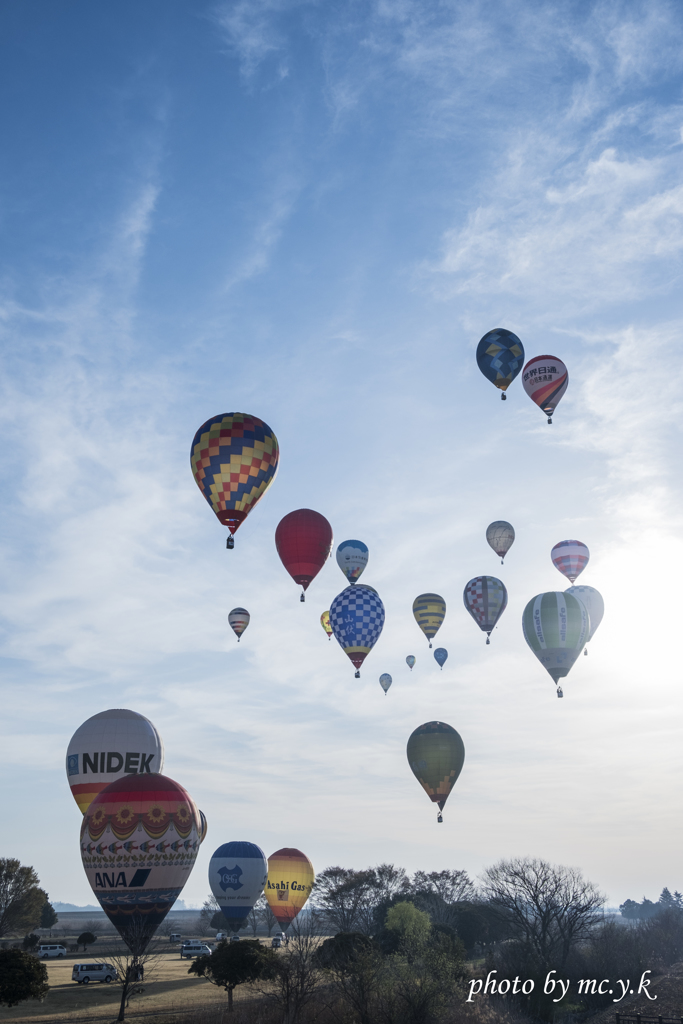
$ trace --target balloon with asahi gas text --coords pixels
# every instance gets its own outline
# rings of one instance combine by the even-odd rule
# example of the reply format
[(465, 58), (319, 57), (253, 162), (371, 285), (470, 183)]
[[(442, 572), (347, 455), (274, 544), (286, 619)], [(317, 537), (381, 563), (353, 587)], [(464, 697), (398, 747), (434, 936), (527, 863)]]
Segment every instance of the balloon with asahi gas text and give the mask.
[(293, 848), (282, 848), (268, 858), (268, 872), (265, 893), (271, 911), (284, 932), (296, 917), (307, 901), (315, 880), (315, 875), (311, 861), (300, 850)]
[(590, 558), (590, 551), (583, 542), (576, 540), (564, 540), (556, 544), (551, 551), (551, 559), (556, 568), (573, 584), (586, 567)]
[(324, 516), (314, 510), (300, 509), (287, 514), (278, 524), (275, 535), (275, 541), (278, 554), (286, 570), (297, 584), (302, 587), (300, 601), (305, 601), (305, 592), (330, 555), (333, 538), (331, 525)]
[(501, 564), (504, 564), (504, 558), (514, 542), (515, 538), (515, 531), (511, 524), (505, 521), (494, 521), (487, 527), (486, 534), (486, 540), (489, 545), (501, 559)]
[(505, 586), (499, 579), (489, 576), (475, 577), (466, 584), (463, 594), (463, 599), (465, 607), (481, 630), (487, 633), (486, 643), (490, 644), (490, 635), (507, 606), (508, 596)]
[(432, 648), (432, 641), (444, 620), (446, 612), (446, 603), (440, 595), (432, 593), (426, 593), (418, 596), (413, 603), (413, 615), (418, 625), (429, 641), (429, 647)]
[(279, 461), (279, 448), (277, 438), (269, 426), (258, 417), (236, 412), (214, 416), (201, 426), (196, 433), (191, 446), (191, 467), (196, 483), (221, 524), (228, 528), (230, 535), (227, 540), (227, 548), (234, 548), (234, 534), (271, 485), (276, 475)]
[(228, 621), (230, 626), (236, 635), (239, 642), (242, 635), (248, 626), (250, 621), (250, 614), (246, 609), (239, 607), (231, 610), (228, 616)]
[(76, 731), (69, 742), (66, 757), (67, 778), (73, 797), (84, 814), (97, 794), (112, 782), (126, 775), (161, 773), (164, 761), (164, 748), (162, 740), (155, 726), (143, 715), (127, 709), (111, 709), (99, 713), (86, 720)]
[(524, 350), (521, 340), (512, 332), (503, 328), (497, 328), (490, 331), (482, 337), (477, 346), (476, 358), (479, 369), (485, 377), (501, 390), (501, 399), (506, 400), (506, 390), (521, 370), (524, 360)]
[(338, 546), (336, 554), (337, 563), (351, 585), (356, 583), (362, 574), (368, 563), (369, 555), (368, 547), (362, 541), (354, 540), (348, 540), (343, 542)]
[(551, 424), (554, 411), (565, 392), (568, 385), (568, 372), (564, 363), (556, 357), (548, 355), (532, 358), (523, 369), (523, 386), (526, 393), (548, 417), (548, 423)]
[(154, 933), (180, 895), (193, 867), (200, 844), (200, 818), (195, 803), (183, 787), (166, 776), (155, 774), (126, 775), (107, 786), (95, 797), (83, 817), (80, 840), (82, 861), (90, 885), (102, 908), (134, 955), (143, 953)]
[(560, 592), (546, 592), (531, 599), (524, 609), (522, 622), (525, 641), (556, 684), (567, 675), (580, 654), (590, 630), (588, 613), (584, 604), (571, 594)]
[(268, 873), (268, 867), (265, 855), (259, 846), (250, 842), (233, 841), (221, 845), (214, 853), (209, 864), (208, 874), (211, 890), (231, 931), (236, 933), (242, 927), (250, 912), (264, 891)]
[(433, 720), (417, 728), (410, 736), (407, 746), (407, 757), (412, 771), (432, 802), (437, 803), (439, 810), (437, 821), (442, 822), (442, 812), (447, 799), (461, 772), (464, 763), (465, 753), (464, 745), (459, 733), (448, 724)]

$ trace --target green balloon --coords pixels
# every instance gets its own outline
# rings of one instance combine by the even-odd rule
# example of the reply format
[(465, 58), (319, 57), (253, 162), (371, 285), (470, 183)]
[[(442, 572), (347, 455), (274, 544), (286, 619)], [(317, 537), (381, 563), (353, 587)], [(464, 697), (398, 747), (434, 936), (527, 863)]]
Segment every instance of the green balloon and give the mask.
[(522, 622), (525, 640), (557, 685), (560, 678), (566, 677), (580, 653), (590, 633), (589, 616), (583, 603), (569, 593), (557, 592), (546, 592), (531, 599), (524, 610)]
[(407, 755), (410, 766), (415, 776), (433, 802), (442, 810), (447, 799), (463, 767), (465, 755), (464, 745), (459, 733), (448, 724), (436, 721), (432, 721), (419, 726), (410, 736), (407, 746)]

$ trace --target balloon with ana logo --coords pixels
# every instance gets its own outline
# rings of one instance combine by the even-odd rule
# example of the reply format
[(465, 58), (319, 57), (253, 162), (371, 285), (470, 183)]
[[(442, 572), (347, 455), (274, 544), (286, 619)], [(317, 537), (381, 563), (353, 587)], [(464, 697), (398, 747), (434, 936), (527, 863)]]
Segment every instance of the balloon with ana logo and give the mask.
[(84, 815), (80, 835), (82, 861), (89, 883), (102, 908), (135, 956), (141, 954), (180, 894), (191, 872), (199, 849), (201, 824), (199, 813), (192, 799), (182, 786), (165, 776), (153, 774), (125, 776), (105, 787), (95, 798)]
[(567, 675), (580, 654), (590, 630), (589, 616), (584, 604), (571, 594), (560, 592), (546, 592), (531, 599), (524, 609), (522, 622), (525, 641), (556, 684)]
[(440, 595), (432, 593), (426, 593), (418, 596), (413, 603), (413, 615), (418, 625), (428, 639), (430, 649), (432, 646), (432, 640), (438, 631), (444, 620), (446, 612), (446, 603)]
[(293, 848), (282, 848), (268, 858), (268, 870), (265, 894), (271, 911), (284, 932), (296, 917), (307, 901), (315, 880), (314, 870), (311, 861), (300, 850)]
[(590, 558), (590, 552), (585, 544), (577, 540), (565, 540), (556, 544), (551, 551), (551, 559), (556, 568), (573, 584), (586, 567)]
[(548, 424), (552, 423), (552, 416), (556, 407), (567, 389), (568, 383), (568, 372), (564, 363), (556, 357), (548, 355), (543, 355), (531, 359), (523, 369), (523, 386), (526, 393), (548, 417)]
[(236, 635), (239, 642), (242, 635), (248, 626), (250, 621), (250, 614), (246, 609), (239, 607), (231, 610), (228, 616), (228, 621), (230, 626)]
[(441, 823), (443, 807), (462, 770), (465, 756), (464, 744), (458, 732), (448, 724), (436, 720), (424, 724), (416, 729), (410, 736), (407, 746), (407, 757), (412, 771), (432, 802), (437, 803), (439, 810), (437, 821)]
[(385, 614), (383, 603), (374, 589), (361, 584), (348, 587), (335, 598), (330, 609), (330, 622), (336, 639), (356, 668), (355, 678), (360, 678), (360, 667), (378, 639), (383, 629)]
[(357, 540), (348, 540), (343, 542), (338, 546), (336, 554), (337, 563), (349, 582), (353, 584), (357, 582), (367, 565), (369, 557), (368, 547), (362, 542)]
[(211, 890), (231, 930), (236, 933), (243, 925), (249, 913), (263, 892), (267, 881), (268, 867), (264, 853), (257, 845), (250, 842), (233, 841), (222, 845), (215, 851), (210, 861), (208, 874)]
[(505, 521), (494, 521), (487, 527), (486, 534), (486, 540), (489, 545), (497, 554), (501, 559), (501, 564), (504, 564), (504, 558), (514, 542), (515, 538), (515, 531), (511, 524)]
[(407, 664), (411, 671), (412, 671), (413, 668), (416, 662), (416, 658), (412, 655), (408, 655), (405, 660)]
[(465, 607), (481, 630), (487, 633), (486, 643), (490, 644), (490, 634), (507, 606), (508, 596), (505, 586), (499, 579), (489, 576), (475, 577), (467, 583), (463, 593), (463, 599)]
[(303, 588), (300, 600), (305, 601), (305, 591), (328, 559), (333, 541), (332, 528), (326, 518), (316, 511), (308, 509), (300, 509), (287, 514), (278, 524), (275, 535), (275, 541), (278, 554), (286, 570), (298, 585)]
[(69, 742), (66, 757), (67, 778), (73, 796), (80, 810), (85, 813), (93, 800), (107, 785), (119, 778), (136, 773), (161, 773), (164, 761), (164, 746), (157, 729), (145, 716), (127, 709), (111, 709), (99, 713), (86, 720), (76, 731)]
[(519, 373), (522, 367), (524, 359), (524, 350), (521, 340), (512, 332), (501, 327), (490, 331), (482, 337), (477, 346), (476, 358), (479, 369), (485, 377), (501, 390), (501, 399), (506, 400), (505, 392), (513, 380)]
[(448, 658), (448, 651), (444, 648), (437, 648), (434, 652), (434, 657), (437, 662), (442, 670), (445, 663)]
[(191, 467), (196, 483), (220, 522), (229, 528), (228, 548), (234, 547), (234, 534), (271, 485), (276, 475), (279, 461), (279, 448), (277, 439), (270, 427), (258, 417), (236, 412), (214, 416), (203, 424), (196, 433), (191, 446)]
[(384, 672), (379, 678), (379, 682), (386, 696), (388, 690), (392, 684), (392, 678), (390, 674)]

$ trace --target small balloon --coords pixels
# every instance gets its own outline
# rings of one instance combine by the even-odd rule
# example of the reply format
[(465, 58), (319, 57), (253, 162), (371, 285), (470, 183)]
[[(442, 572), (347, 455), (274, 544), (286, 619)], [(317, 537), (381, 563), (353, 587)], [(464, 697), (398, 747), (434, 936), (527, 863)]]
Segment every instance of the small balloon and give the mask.
[(515, 531), (511, 524), (505, 521), (495, 521), (489, 525), (486, 531), (486, 540), (489, 545), (501, 559), (501, 564), (504, 564), (504, 558), (514, 542), (515, 538)]
[(356, 583), (362, 574), (368, 563), (369, 555), (368, 547), (363, 542), (356, 540), (348, 540), (343, 542), (338, 546), (336, 554), (337, 563), (351, 585)]
[(446, 612), (446, 603), (440, 595), (432, 593), (426, 593), (418, 596), (413, 603), (413, 615), (420, 628), (429, 641), (429, 647), (432, 648), (432, 640), (438, 631), (444, 620)]
[(228, 622), (236, 635), (239, 643), (241, 636), (249, 625), (250, 619), (250, 614), (246, 609), (239, 607), (233, 609), (228, 616)]
[(408, 655), (405, 660), (411, 671), (416, 663), (416, 658), (412, 655)]
[(490, 331), (482, 337), (477, 346), (476, 358), (479, 369), (486, 378), (502, 391), (501, 399), (506, 400), (505, 392), (513, 380), (521, 370), (524, 360), (524, 350), (521, 340), (512, 332), (503, 328), (497, 328)]
[(379, 677), (379, 681), (382, 688), (386, 696), (388, 690), (392, 684), (392, 678), (390, 674), (384, 673)]
[(448, 657), (448, 651), (444, 648), (437, 648), (434, 652), (434, 657), (437, 662), (442, 670), (445, 663)]
[(329, 639), (331, 639), (333, 632), (330, 622), (330, 615), (329, 610), (323, 612), (320, 618), (321, 625)]
[(590, 552), (585, 544), (577, 540), (565, 540), (556, 544), (551, 551), (551, 559), (556, 568), (573, 583), (586, 567), (590, 558)]
[(523, 375), (523, 387), (528, 396), (538, 405), (548, 418), (548, 424), (552, 423), (552, 416), (556, 407), (567, 389), (568, 383), (568, 372), (564, 363), (556, 357), (548, 355), (544, 355), (531, 359), (524, 368)]

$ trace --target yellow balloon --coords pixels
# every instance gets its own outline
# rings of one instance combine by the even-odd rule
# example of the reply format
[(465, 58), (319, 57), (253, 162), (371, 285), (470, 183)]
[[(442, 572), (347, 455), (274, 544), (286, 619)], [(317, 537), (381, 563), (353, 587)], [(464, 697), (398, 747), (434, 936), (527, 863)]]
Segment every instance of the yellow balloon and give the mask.
[(275, 852), (268, 860), (268, 873), (265, 894), (272, 912), (284, 932), (306, 903), (312, 889), (315, 879), (314, 869), (310, 860), (299, 850), (292, 848), (284, 848)]

